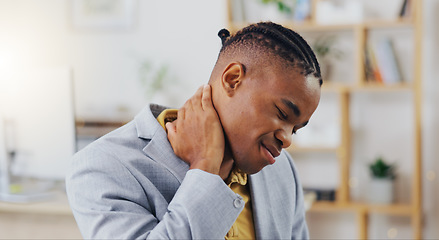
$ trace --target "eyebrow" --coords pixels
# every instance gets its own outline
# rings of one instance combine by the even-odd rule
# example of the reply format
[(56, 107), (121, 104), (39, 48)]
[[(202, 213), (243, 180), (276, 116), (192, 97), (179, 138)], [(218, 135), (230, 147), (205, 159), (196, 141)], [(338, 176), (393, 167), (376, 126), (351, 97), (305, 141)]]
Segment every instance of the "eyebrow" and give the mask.
[(288, 100), (283, 98), (282, 101), (286, 106), (292, 110), (297, 117), (299, 117), (301, 114), (301, 112), (297, 105), (296, 105), (292, 102)]

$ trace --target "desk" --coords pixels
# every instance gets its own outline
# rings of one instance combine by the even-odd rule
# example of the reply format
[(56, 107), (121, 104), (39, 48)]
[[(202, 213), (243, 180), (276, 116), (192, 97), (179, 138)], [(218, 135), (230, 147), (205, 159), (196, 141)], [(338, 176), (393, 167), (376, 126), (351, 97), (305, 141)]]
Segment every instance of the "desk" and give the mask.
[(57, 239), (82, 239), (81, 235), (71, 212), (65, 193), (57, 192), (54, 198), (48, 201), (32, 203), (12, 203), (0, 202), (0, 239)]

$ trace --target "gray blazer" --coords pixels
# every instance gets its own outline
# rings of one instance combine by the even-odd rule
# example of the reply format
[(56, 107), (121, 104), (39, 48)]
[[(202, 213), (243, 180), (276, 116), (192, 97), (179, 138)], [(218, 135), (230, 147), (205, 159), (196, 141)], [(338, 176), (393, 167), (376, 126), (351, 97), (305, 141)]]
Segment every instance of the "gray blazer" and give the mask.
[[(66, 181), (67, 193), (71, 207), (80, 230), (84, 238), (147, 239), (223, 239), (244, 207), (243, 199), (228, 187), (220, 177), (200, 170), (189, 170), (189, 166), (175, 155), (167, 138), (167, 134), (155, 118), (165, 108), (157, 105), (151, 105), (140, 112), (133, 121), (99, 139), (75, 154)], [(304, 212), (303, 195), (291, 157), (284, 150), (274, 164), (249, 177), (250, 190), (252, 198), (255, 229), (257, 239), (305, 239), (309, 238)]]

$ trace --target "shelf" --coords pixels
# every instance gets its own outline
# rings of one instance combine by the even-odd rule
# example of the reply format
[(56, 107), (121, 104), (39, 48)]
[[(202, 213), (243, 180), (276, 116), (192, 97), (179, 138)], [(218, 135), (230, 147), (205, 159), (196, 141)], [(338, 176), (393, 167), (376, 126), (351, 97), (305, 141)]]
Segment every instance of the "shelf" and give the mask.
[(326, 201), (315, 201), (311, 207), (310, 212), (337, 212), (344, 211), (342, 212), (351, 211), (356, 211), (363, 210), (364, 206), (356, 204), (346, 203), (342, 203)]
[(412, 209), (414, 209), (409, 205), (399, 204), (396, 204), (392, 205), (368, 205), (369, 212), (386, 214), (393, 215), (409, 216), (411, 215), (413, 211)]
[[(411, 19), (396, 19), (394, 20), (367, 20), (363, 22), (358, 23), (342, 24), (321, 24), (309, 21), (299, 22), (289, 21), (287, 20), (279, 22), (280, 24), (299, 32), (323, 32), (346, 31), (352, 31), (358, 28), (371, 29), (402, 28), (409, 28), (413, 27), (413, 23)], [(250, 24), (250, 22), (243, 22), (237, 23), (233, 23), (231, 28), (235, 31), (244, 27)]]
[(129, 121), (123, 121), (122, 120), (118, 121), (114, 121), (98, 119), (90, 119), (86, 120), (80, 119), (76, 119), (75, 122), (76, 126), (79, 127), (119, 127), (123, 125)]
[(314, 152), (320, 153), (336, 153), (338, 149), (337, 147), (321, 147), (317, 146), (313, 147), (305, 147), (291, 146), (286, 149), (289, 153), (293, 154), (298, 153), (316, 153)]
[(363, 23), (358, 25), (363, 25), (365, 28), (370, 29), (378, 29), (393, 28), (391, 29), (398, 28), (409, 28), (413, 27), (413, 21), (410, 19), (398, 19), (396, 20), (368, 20)]
[(413, 212), (413, 207), (407, 204), (398, 204), (384, 205), (361, 203), (343, 203), (324, 201), (317, 201), (311, 206), (310, 212), (353, 212), (351, 211), (358, 212), (365, 212), (383, 214), (402, 216), (410, 216)]
[(337, 93), (345, 91), (348, 91), (351, 87), (351, 86), (343, 84), (338, 83), (333, 81), (324, 81), (323, 85), (322, 86), (322, 91), (325, 92), (333, 92)]
[(57, 192), (54, 198), (50, 200), (46, 201), (27, 203), (20, 203), (0, 202), (0, 212), (16, 213), (31, 214), (37, 214), (60, 215), (72, 215), (72, 212), (68, 203), (67, 197), (65, 193)]
[(101, 120), (97, 119), (91, 120), (87, 120), (77, 119), (76, 122), (76, 129), (78, 137), (84, 137), (97, 138), (106, 134), (120, 127), (129, 121), (117, 121)]
[(366, 84), (354, 86), (350, 87), (351, 91), (411, 91), (413, 90), (413, 86), (411, 84), (405, 83), (392, 84), (374, 83), (364, 83)]
[(413, 85), (408, 83), (387, 84), (383, 83), (373, 83), (369, 82), (359, 85), (360, 84), (353, 85), (349, 85), (339, 84), (333, 81), (326, 81), (322, 86), (322, 92), (333, 92), (337, 93), (345, 91), (351, 92), (358, 91), (412, 91), (413, 89)]
[[(354, 75), (341, 76), (346, 79), (329, 78), (324, 80), (321, 90), (323, 94), (335, 94), (340, 111), (340, 143), (335, 147), (316, 146), (306, 147), (291, 146), (286, 150), (292, 154), (296, 154), (295, 159), (306, 158), (308, 153), (327, 154), (327, 155), (336, 154), (337, 162), (339, 169), (339, 183), (337, 187), (337, 197), (335, 202), (317, 201), (310, 207), (309, 212), (323, 212), (332, 213), (345, 212), (355, 214), (358, 234), (358, 239), (368, 239), (369, 229), (369, 214), (380, 214), (410, 218), (414, 239), (422, 239), (423, 218), (422, 209), (422, 131), (421, 127), (422, 71), (422, 0), (412, 2), (410, 14), (403, 18), (387, 19), (365, 19), (361, 22), (345, 24), (320, 24), (316, 22), (316, 0), (313, 0), (311, 6), (311, 18), (304, 22), (295, 22), (291, 20), (275, 21), (311, 39), (328, 34), (344, 35), (352, 46), (351, 52), (353, 57), (348, 67), (352, 68)], [(414, 113), (414, 146), (413, 169), (410, 175), (412, 179), (411, 196), (410, 204), (399, 204), (381, 205), (362, 202), (352, 202), (349, 184), (351, 176), (351, 165), (356, 153), (352, 143), (356, 141), (356, 137), (362, 137), (353, 131), (351, 124), (351, 100), (353, 95), (360, 94), (372, 95), (381, 93), (398, 94), (402, 93), (406, 97), (412, 98)], [(407, 78), (395, 84), (390, 84), (370, 82), (365, 79), (365, 46), (382, 35), (389, 35), (402, 32), (406, 35), (406, 30), (409, 35), (413, 36), (413, 62), (405, 67), (410, 67), (412, 71), (411, 76), (403, 76)], [(230, 29), (234, 32), (250, 24), (244, 21), (240, 22), (233, 21), (233, 7), (232, 0), (228, 0), (228, 21)], [(381, 8), (382, 4), (374, 7)]]

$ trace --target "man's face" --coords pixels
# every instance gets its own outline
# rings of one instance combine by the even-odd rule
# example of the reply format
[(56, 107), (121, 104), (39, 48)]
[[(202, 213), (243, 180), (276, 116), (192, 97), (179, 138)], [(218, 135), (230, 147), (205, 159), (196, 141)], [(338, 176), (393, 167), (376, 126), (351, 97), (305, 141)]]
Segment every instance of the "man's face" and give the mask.
[(227, 99), (226, 106), (221, 106), (221, 111), (218, 112), (224, 129), (233, 158), (237, 166), (246, 173), (251, 174), (258, 172), (264, 167), (275, 162), (275, 157), (279, 156), (281, 149), (289, 147), (292, 140), (292, 134), (306, 125), (317, 106), (320, 98), (320, 87), (317, 79), (311, 77), (307, 79), (297, 69), (287, 69), (280, 67), (269, 66), (258, 70), (245, 76), (237, 88), (235, 94)]

